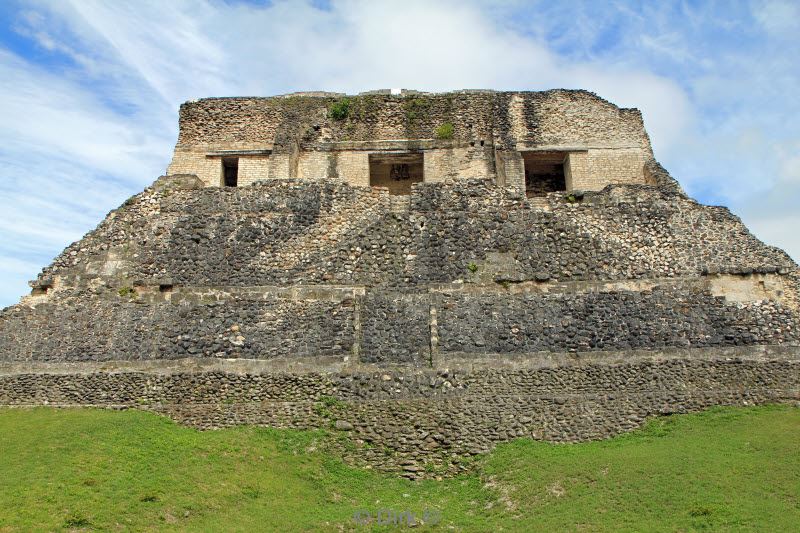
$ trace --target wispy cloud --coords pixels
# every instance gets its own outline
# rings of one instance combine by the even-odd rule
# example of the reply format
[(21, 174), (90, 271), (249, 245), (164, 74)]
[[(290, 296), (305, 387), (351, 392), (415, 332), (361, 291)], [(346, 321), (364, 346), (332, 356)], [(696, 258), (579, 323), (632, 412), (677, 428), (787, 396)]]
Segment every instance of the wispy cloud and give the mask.
[(0, 289), (0, 304), (12, 303), (26, 290), (23, 282), (43, 266), (64, 246), (94, 226), (107, 211), (153, 180), (165, 168), (176, 133), (177, 106), (187, 99), (207, 96), (260, 95), (315, 89), (354, 92), (376, 88), (401, 87), (434, 90), (469, 88), (524, 89), (587, 88), (620, 105), (642, 108), (658, 158), (694, 193), (706, 200), (730, 204), (767, 239), (800, 257), (800, 239), (784, 226), (794, 215), (774, 202), (782, 186), (797, 182), (800, 129), (785, 117), (800, 114), (792, 93), (800, 81), (797, 64), (797, 22), (791, 1), (744, 4), (520, 2), (409, 1), (398, 4), (360, 0), (332, 1), (324, 9), (311, 2), (276, 1), (266, 6), (223, 1), (119, 2), (41, 0), (3, 7), (9, 27), (0, 43), (0, 107), (5, 119), (0, 125), (0, 207), (6, 215), (1, 223), (0, 268), (8, 281)]

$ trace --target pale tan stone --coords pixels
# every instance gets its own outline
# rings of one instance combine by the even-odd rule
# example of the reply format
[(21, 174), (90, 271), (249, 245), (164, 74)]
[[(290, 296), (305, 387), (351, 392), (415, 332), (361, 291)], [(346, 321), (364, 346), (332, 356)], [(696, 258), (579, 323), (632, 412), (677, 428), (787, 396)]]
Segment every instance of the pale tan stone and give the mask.
[[(222, 157), (238, 157), (238, 186), (246, 186), (262, 179), (339, 180), (355, 186), (370, 186), (370, 154), (422, 153), (424, 162), (423, 181), (438, 182), (455, 179), (490, 179), (503, 186), (525, 190), (525, 152), (563, 152), (565, 190), (599, 190), (610, 184), (652, 183), (644, 167), (653, 155), (640, 113), (634, 109), (622, 109), (586, 91), (555, 90), (546, 92), (425, 94), (407, 92), (400, 96), (376, 95), (354, 97), (353, 116), (341, 122), (329, 119), (327, 108), (335, 96), (324, 92), (269, 98), (208, 99), (184, 104), (181, 108), (179, 141), (166, 174), (196, 174), (206, 186), (223, 186)], [(437, 127), (447, 122), (453, 125), (453, 139), (436, 139)]]

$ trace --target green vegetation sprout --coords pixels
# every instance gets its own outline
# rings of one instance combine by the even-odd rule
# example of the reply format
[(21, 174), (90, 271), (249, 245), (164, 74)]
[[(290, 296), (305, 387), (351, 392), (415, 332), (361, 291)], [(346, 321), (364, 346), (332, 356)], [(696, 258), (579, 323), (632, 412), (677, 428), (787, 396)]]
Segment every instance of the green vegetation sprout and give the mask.
[(415, 122), (424, 116), (429, 110), (431, 104), (428, 100), (417, 97), (405, 99), (403, 105), (406, 118), (409, 122)]
[(454, 127), (452, 123), (444, 123), (437, 128), (435, 134), (436, 134), (436, 138), (441, 139), (452, 139), (454, 135)]
[(123, 286), (125, 287), (121, 287), (118, 291), (119, 296), (125, 298), (132, 298), (136, 296), (136, 292), (134, 288), (129, 286)]
[(340, 121), (345, 120), (349, 115), (350, 108), (351, 102), (349, 98), (343, 98), (329, 105), (329, 115), (333, 120)]

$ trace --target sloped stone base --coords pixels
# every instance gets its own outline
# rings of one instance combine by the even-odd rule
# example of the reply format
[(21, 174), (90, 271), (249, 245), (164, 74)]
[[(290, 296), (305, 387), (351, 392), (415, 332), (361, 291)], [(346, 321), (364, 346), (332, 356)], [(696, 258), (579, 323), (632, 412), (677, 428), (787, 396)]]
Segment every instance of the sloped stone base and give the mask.
[(570, 354), (535, 354), (506, 358), (505, 368), (490, 368), (491, 360), (450, 360), (447, 370), (404, 367), (347, 366), (345, 361), (281, 367), (278, 362), (228, 361), (82, 363), (30, 367), (5, 365), (0, 371), (0, 405), (97, 406), (115, 408), (140, 408), (165, 415), (180, 423), (206, 430), (244, 424), (303, 429), (326, 428), (340, 437), (329, 441), (349, 462), (415, 478), (459, 473), (469, 457), (490, 451), (498, 443), (524, 437), (554, 442), (575, 442), (607, 438), (639, 427), (650, 416), (699, 411), (715, 405), (746, 405), (800, 402), (800, 347), (763, 347)]

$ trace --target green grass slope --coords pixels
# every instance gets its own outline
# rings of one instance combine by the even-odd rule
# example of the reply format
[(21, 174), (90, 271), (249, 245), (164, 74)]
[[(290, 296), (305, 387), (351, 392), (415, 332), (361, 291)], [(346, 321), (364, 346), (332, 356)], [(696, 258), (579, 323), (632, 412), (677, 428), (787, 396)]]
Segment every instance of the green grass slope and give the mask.
[[(477, 461), (472, 474), (441, 481), (413, 482), (347, 466), (323, 450), (324, 433), (245, 427), (213, 432), (198, 432), (145, 412), (83, 409), (0, 409), (0, 532), (85, 530), (120, 531), (329, 531), (370, 530), (376, 527), (374, 515), (381, 512), (380, 520), (406, 523), (412, 512), (419, 520), (427, 512), (428, 523), (414, 530), (499, 531), (797, 531), (800, 526), (800, 409), (774, 406), (754, 408), (728, 408), (655, 420), (639, 431), (606, 441), (571, 445), (552, 445), (523, 439), (499, 447), (494, 453)], [(398, 530), (399, 525), (387, 525), (378, 530)]]

